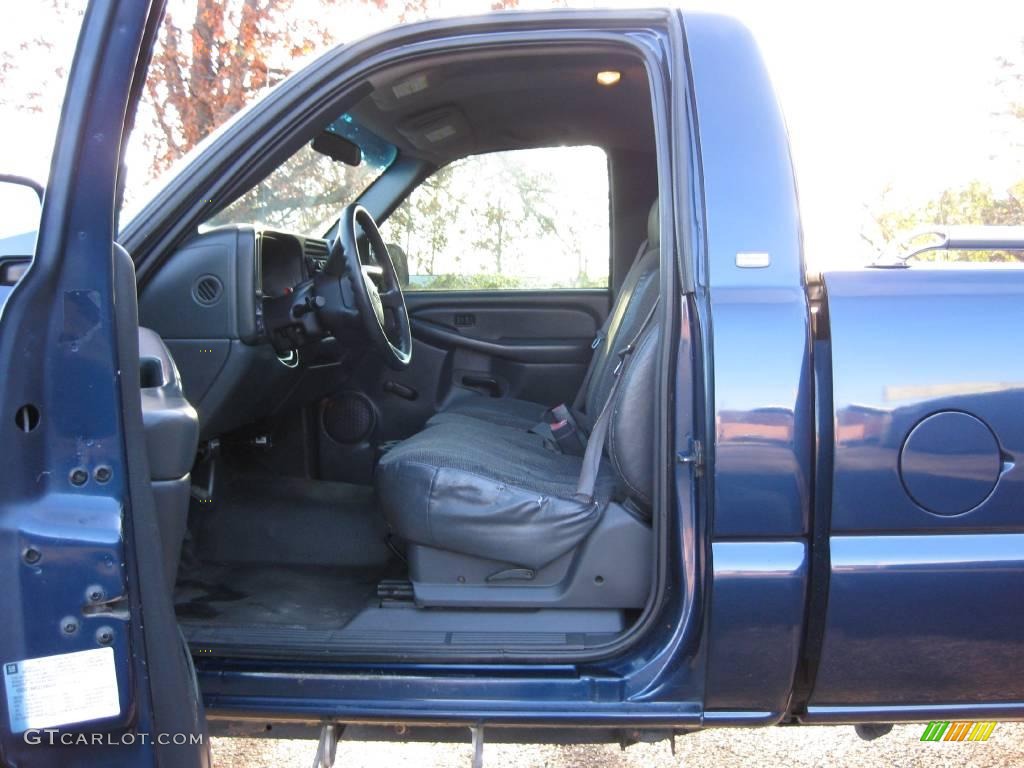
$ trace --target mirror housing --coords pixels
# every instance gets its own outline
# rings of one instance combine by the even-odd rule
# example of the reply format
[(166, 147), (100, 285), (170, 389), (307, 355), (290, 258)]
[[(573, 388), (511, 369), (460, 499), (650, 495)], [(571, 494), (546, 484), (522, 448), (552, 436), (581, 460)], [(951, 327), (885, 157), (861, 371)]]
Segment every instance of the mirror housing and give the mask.
[(37, 231), (41, 212), (44, 187), (30, 178), (8, 174), (0, 174), (0, 259), (11, 258), (31, 258), (34, 254)]
[(335, 133), (325, 130), (312, 140), (311, 148), (315, 151), (328, 157), (337, 162), (341, 162), (351, 166), (359, 166), (362, 161), (362, 153), (360, 147), (353, 142)]

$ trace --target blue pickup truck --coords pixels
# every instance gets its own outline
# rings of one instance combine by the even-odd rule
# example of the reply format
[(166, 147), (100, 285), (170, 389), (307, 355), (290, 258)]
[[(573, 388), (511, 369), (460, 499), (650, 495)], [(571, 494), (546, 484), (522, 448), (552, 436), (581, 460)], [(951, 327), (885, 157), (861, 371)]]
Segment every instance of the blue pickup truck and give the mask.
[[(898, 721), (1021, 719), (1024, 714), (1024, 358), (1015, 354), (1024, 320), (1024, 271), (936, 268), (901, 260), (863, 270), (808, 274), (785, 126), (753, 40), (729, 18), (661, 10), (516, 13), (407, 25), (326, 53), (210, 137), (134, 214), (120, 211), (125, 152), (163, 2), (92, 2), (83, 22), (33, 253), (3, 254), (0, 329), (0, 575), (1, 761), (4, 765), (207, 765), (209, 734), (319, 737), (317, 764), (330, 766), (338, 739), (472, 740), (479, 765), (485, 741), (656, 741), (715, 726), (850, 723), (869, 736)], [(943, 247), (1022, 247), (1003, 231), (934, 242)]]

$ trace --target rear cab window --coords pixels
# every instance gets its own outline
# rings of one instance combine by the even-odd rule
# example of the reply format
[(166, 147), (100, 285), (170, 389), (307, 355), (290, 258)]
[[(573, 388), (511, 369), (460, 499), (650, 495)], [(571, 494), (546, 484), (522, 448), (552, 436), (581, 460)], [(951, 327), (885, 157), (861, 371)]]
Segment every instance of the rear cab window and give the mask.
[(407, 290), (552, 290), (608, 287), (610, 251), (609, 238), (609, 180), (607, 155), (597, 146), (576, 146), (525, 149), (469, 156), (445, 166), (419, 185), (380, 227), (385, 240), (402, 251), (408, 260), (409, 276)]

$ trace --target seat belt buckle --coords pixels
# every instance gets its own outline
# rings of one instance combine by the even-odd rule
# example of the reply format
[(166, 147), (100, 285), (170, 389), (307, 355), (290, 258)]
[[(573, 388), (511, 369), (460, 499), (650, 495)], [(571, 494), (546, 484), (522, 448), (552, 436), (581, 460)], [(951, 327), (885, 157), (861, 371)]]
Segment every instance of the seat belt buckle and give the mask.
[(565, 416), (548, 422), (548, 427), (560, 451), (564, 454), (578, 456), (584, 453), (586, 444), (571, 414), (563, 404), (551, 410), (552, 417)]
[(563, 402), (547, 410), (546, 419), (550, 425), (559, 422), (567, 422), (575, 427), (575, 421), (569, 409)]

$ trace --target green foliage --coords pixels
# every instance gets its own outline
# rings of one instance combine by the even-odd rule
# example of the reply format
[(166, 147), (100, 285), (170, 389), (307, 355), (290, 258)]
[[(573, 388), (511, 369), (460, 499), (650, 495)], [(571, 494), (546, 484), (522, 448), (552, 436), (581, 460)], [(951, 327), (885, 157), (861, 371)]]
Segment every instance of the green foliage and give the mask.
[[(963, 187), (944, 190), (938, 198), (917, 207), (885, 210), (874, 217), (880, 239), (870, 241), (882, 253), (893, 247), (897, 247), (912, 231), (934, 225), (1024, 225), (1024, 179), (1009, 189), (1004, 196), (997, 195), (991, 187), (979, 181), (975, 181)], [(935, 251), (922, 254), (916, 258), (928, 260), (987, 262), (1024, 262), (1024, 253), (979, 251), (949, 252)]]
[[(935, 225), (1024, 225), (1024, 178), (1000, 194), (989, 185), (979, 181), (944, 190), (935, 198), (917, 206), (903, 207), (889, 204), (892, 188), (885, 188), (876, 209), (870, 230), (862, 232), (862, 237), (881, 254), (887, 254), (896, 248), (915, 230)], [(1007, 146), (1024, 146), (1024, 40), (1021, 40), (1017, 58), (998, 57), (997, 62), (1001, 73), (995, 82), (1006, 99), (1006, 107), (998, 115), (1006, 124)], [(1024, 253), (999, 251), (932, 251), (915, 257), (922, 260), (985, 262), (1024, 262)]]
[(518, 277), (496, 274), (447, 274), (433, 275), (417, 281), (410, 286), (410, 290), (478, 290), (526, 288)]
[[(412, 290), (452, 290), (578, 287), (606, 287), (607, 252), (586, 254), (583, 242), (592, 242), (599, 223), (606, 223), (607, 199), (595, 185), (567, 196), (566, 178), (554, 174), (571, 174), (580, 164), (593, 169), (592, 148), (557, 148), (551, 149), (503, 152), (470, 156), (442, 168), (413, 191), (381, 227), (386, 240), (399, 244), (408, 255)], [(586, 255), (600, 259), (598, 274), (590, 276)], [(538, 258), (559, 259), (550, 270), (538, 267)], [(575, 265), (577, 274), (570, 280), (564, 280), (566, 266)]]
[(603, 288), (607, 287), (607, 279), (603, 277), (583, 277), (569, 283), (554, 281), (547, 281), (542, 285), (533, 285), (521, 278), (516, 276), (487, 273), (461, 274), (446, 273), (441, 275), (420, 276), (409, 285), (407, 290), (459, 290), (560, 289)]
[(1019, 44), (1015, 57), (1000, 56), (996, 59), (1001, 70), (996, 83), (1006, 100), (1007, 105), (1001, 114), (1008, 126), (1008, 140), (1010, 144), (1018, 148), (1024, 146), (1024, 38)]
[(355, 167), (334, 161), (305, 145), (261, 182), (206, 222), (210, 226), (232, 223), (250, 222), (316, 236), (322, 235), (343, 208), (354, 200), (384, 169), (365, 163)]
[(399, 243), (407, 253), (415, 252), (415, 263), (410, 265), (411, 272), (434, 275), (437, 256), (446, 249), (460, 208), (465, 202), (452, 191), (452, 166), (445, 166), (425, 181), (388, 218), (385, 227), (386, 239)]

